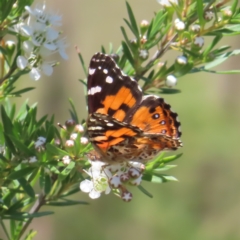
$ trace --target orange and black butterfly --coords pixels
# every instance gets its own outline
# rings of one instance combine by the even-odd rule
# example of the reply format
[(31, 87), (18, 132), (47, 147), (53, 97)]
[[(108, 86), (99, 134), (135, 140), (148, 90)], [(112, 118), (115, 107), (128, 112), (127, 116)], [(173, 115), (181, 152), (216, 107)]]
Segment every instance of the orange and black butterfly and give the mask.
[(170, 105), (164, 102), (164, 99), (157, 96), (151, 95), (143, 96), (142, 90), (136, 81), (122, 72), (115, 62), (110, 56), (100, 53), (96, 53), (92, 58), (90, 63), (87, 87), (88, 87), (88, 107), (89, 115), (87, 123), (87, 128), (89, 139), (98, 155), (100, 161), (108, 163), (133, 161), (140, 162), (145, 162), (151, 159), (162, 150), (175, 150), (183, 145), (180, 140), (181, 133), (179, 129), (180, 123), (177, 119), (177, 114), (171, 111)]

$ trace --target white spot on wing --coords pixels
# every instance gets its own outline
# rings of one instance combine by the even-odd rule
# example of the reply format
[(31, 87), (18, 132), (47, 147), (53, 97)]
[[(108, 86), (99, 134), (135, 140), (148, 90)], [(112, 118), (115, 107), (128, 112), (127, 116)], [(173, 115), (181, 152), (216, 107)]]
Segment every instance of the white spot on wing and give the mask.
[(98, 69), (101, 70), (101, 66), (99, 66)]
[(89, 68), (89, 75), (95, 74), (94, 73), (96, 69)]
[(100, 130), (104, 129), (100, 126), (94, 126), (96, 127), (92, 126), (87, 129), (89, 130), (94, 130), (92, 131), (96, 130)]
[(105, 69), (102, 71), (106, 74), (109, 72), (107, 71), (109, 70)]
[(113, 78), (109, 76), (107, 76), (105, 81), (110, 84), (113, 82)]
[(101, 92), (102, 88), (99, 86), (95, 86), (97, 87), (92, 87), (92, 88), (88, 90), (88, 95), (94, 95), (96, 93)]
[(105, 125), (110, 126), (114, 126), (114, 124), (112, 123), (108, 123)]
[(127, 76), (122, 70), (121, 72), (123, 76)]

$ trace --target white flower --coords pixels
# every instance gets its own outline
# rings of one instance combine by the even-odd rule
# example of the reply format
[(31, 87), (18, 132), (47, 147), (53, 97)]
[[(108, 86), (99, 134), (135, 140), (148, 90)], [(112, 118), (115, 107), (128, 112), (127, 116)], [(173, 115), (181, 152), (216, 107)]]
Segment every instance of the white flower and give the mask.
[(62, 159), (63, 164), (67, 165), (70, 164), (71, 160), (71, 158), (70, 157), (66, 155), (66, 157), (65, 155)]
[(185, 23), (179, 20), (180, 19), (175, 19), (174, 24), (175, 24), (175, 28), (180, 31), (184, 30), (185, 28)]
[(194, 40), (194, 44), (199, 47), (202, 47), (204, 44), (204, 38), (202, 37), (196, 37)]
[(177, 5), (178, 4), (178, 0), (157, 0), (158, 3), (164, 7), (171, 7), (173, 5)]
[(177, 61), (178, 64), (182, 65), (186, 65), (188, 61), (186, 57), (184, 56), (178, 56), (176, 61)]
[(37, 5), (36, 9), (28, 6), (24, 7), (30, 16), (25, 23), (17, 24), (14, 29), (20, 34), (24, 36), (27, 40), (23, 42), (22, 50), (25, 52), (20, 56), (17, 62), (17, 66), (21, 69), (28, 68), (30, 77), (35, 80), (39, 80), (42, 74), (42, 73), (48, 76), (52, 75), (53, 71), (53, 66), (56, 66), (56, 61), (50, 61), (45, 58), (58, 52), (62, 58), (66, 60), (68, 57), (66, 53), (66, 48), (67, 46), (65, 38), (64, 39), (60, 38), (61, 32), (54, 27), (61, 25), (61, 16), (52, 14), (46, 10), (45, 4)]
[(44, 145), (46, 141), (46, 138), (41, 136), (39, 137), (38, 137), (36, 142), (34, 144), (36, 149), (37, 148), (38, 148)]
[(62, 16), (56, 15), (52, 13), (47, 12), (46, 9), (46, 5), (44, 4), (38, 4), (35, 9), (32, 9), (28, 6), (25, 7), (25, 10), (29, 12), (29, 14), (37, 21), (46, 24), (46, 25), (61, 26), (61, 24)]
[(56, 46), (56, 48), (62, 58), (66, 60), (68, 59), (68, 55), (67, 55), (65, 50), (68, 45), (66, 43), (65, 39), (60, 39), (55, 42)]
[(81, 191), (88, 193), (89, 193), (89, 197), (93, 199), (100, 197), (102, 192), (105, 192), (105, 194), (109, 194), (111, 190), (108, 183), (108, 175), (106, 175), (107, 169), (103, 169), (104, 163), (97, 161), (93, 161), (95, 162), (91, 162), (92, 165), (88, 171), (84, 171), (91, 177), (91, 181), (87, 179), (83, 181), (80, 183), (80, 187)]
[(36, 156), (33, 156), (29, 158), (29, 163), (33, 163), (37, 162), (37, 160)]
[(30, 63), (26, 57), (22, 56), (18, 56), (17, 59), (17, 64), (18, 68), (22, 70), (28, 67), (29, 68), (31, 69), (29, 73), (30, 78), (34, 80), (39, 80), (41, 76), (41, 72), (42, 72), (46, 75), (49, 76), (53, 73), (53, 69), (52, 65), (47, 62), (39, 62), (38, 67), (34, 67), (31, 65), (34, 65), (34, 55), (32, 59), (32, 64)]
[(141, 57), (143, 59), (147, 59), (148, 55), (148, 51), (146, 50), (140, 50), (139, 57)]
[(173, 75), (168, 75), (165, 82), (168, 87), (172, 87), (176, 85), (177, 83), (177, 78)]
[(214, 17), (214, 13), (211, 11), (206, 11), (204, 15), (204, 18), (209, 21)]
[(86, 179), (80, 183), (80, 187), (81, 191), (89, 193), (90, 198), (96, 198), (100, 197), (101, 193), (105, 191), (105, 194), (109, 194), (112, 188), (116, 194), (123, 193), (119, 195), (125, 201), (130, 201), (133, 195), (124, 187), (127, 185), (134, 185), (136, 186), (140, 184), (142, 179), (142, 173), (144, 169), (143, 164), (134, 162), (122, 163), (118, 163), (105, 165), (105, 163), (98, 161), (90, 161), (92, 166), (85, 172), (90, 176), (91, 180)]

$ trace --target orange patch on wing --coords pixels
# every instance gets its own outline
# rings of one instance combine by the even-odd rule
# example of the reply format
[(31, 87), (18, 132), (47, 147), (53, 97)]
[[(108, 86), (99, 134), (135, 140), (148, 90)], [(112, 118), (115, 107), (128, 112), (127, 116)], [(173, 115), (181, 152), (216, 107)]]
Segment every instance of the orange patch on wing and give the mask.
[(116, 111), (113, 116), (114, 118), (120, 120), (118, 121), (122, 121), (125, 117), (126, 115), (125, 111), (124, 111), (121, 109), (119, 109), (118, 111), (117, 109), (117, 113)]
[[(149, 112), (149, 108), (144, 106), (142, 106), (137, 110), (133, 116), (131, 123), (131, 124), (136, 126), (143, 130), (143, 131), (147, 133), (158, 134), (162, 134), (170, 136), (173, 135), (173, 137), (176, 133), (176, 128), (174, 132), (175, 133), (171, 133), (170, 129), (175, 126), (170, 125), (169, 119), (172, 119), (170, 115), (170, 112), (171, 111), (167, 110), (167, 116), (163, 115), (163, 110), (161, 106), (157, 106), (155, 109), (155, 112), (151, 113)], [(159, 114), (159, 118), (156, 118), (152, 117), (156, 114)], [(163, 124), (161, 124), (161, 120), (162, 121), (166, 122)], [(166, 133), (161, 132), (166, 130)]]
[(104, 108), (101, 108), (97, 109), (96, 113), (98, 113), (106, 115), (107, 113), (106, 109)]
[[(122, 104), (125, 104), (130, 108), (134, 106), (135, 103), (136, 105), (136, 100), (133, 96), (131, 92), (131, 89), (124, 87), (123, 87), (114, 95), (106, 96), (106, 97), (102, 103), (104, 105), (104, 109), (100, 109), (96, 111), (103, 114), (107, 114), (107, 113), (109, 109), (110, 108), (114, 110), (118, 110)], [(123, 120), (122, 115), (121, 113), (120, 115), (120, 119), (118, 119), (117, 117), (115, 118), (119, 120)]]
[(94, 141), (103, 141), (109, 139), (105, 136), (98, 136), (94, 138)]
[(116, 138), (114, 139), (109, 142), (109, 146), (115, 145), (123, 141), (125, 139), (123, 138)]
[(109, 146), (109, 142), (104, 142), (96, 144), (101, 150), (106, 151), (107, 150)]
[(120, 137), (125, 134), (129, 136), (135, 136), (136, 134), (136, 132), (135, 132), (129, 128), (123, 127), (121, 129), (117, 130), (110, 130), (106, 131), (106, 134), (104, 134), (108, 137), (110, 136), (118, 138), (116, 137)]

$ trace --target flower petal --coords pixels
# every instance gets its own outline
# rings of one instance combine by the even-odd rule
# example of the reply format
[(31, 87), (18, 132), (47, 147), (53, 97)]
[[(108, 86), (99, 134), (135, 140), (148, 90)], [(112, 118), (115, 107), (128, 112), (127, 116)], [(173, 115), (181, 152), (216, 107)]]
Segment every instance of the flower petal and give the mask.
[(99, 198), (101, 195), (101, 193), (97, 191), (96, 192), (93, 188), (92, 190), (89, 194), (89, 197), (93, 199)]
[(18, 56), (17, 59), (17, 64), (18, 68), (22, 70), (26, 68), (28, 63), (28, 60), (23, 56)]
[(52, 75), (53, 71), (53, 67), (49, 64), (45, 63), (43, 63), (41, 67), (43, 71), (44, 74), (48, 76)]
[(38, 68), (32, 68), (32, 69), (29, 74), (31, 79), (36, 81), (40, 79), (41, 76), (40, 71)]
[(83, 192), (89, 193), (93, 188), (93, 182), (87, 179), (85, 180), (83, 180), (80, 184), (80, 190)]

